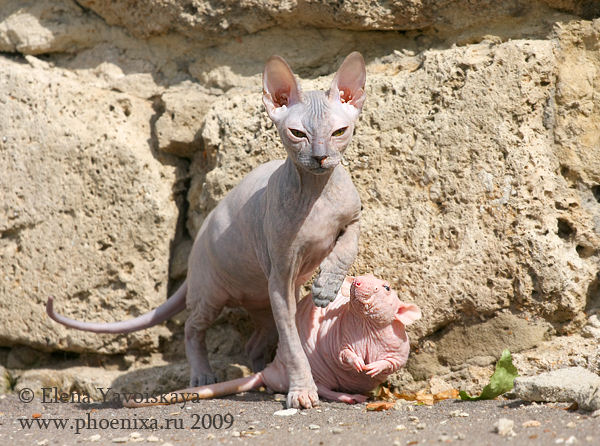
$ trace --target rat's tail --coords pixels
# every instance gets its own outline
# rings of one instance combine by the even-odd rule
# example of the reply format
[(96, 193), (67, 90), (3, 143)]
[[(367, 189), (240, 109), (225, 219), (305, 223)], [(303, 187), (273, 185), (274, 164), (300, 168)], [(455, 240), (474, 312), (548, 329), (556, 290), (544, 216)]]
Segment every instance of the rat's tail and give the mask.
[(68, 318), (55, 312), (53, 306), (53, 297), (49, 297), (46, 306), (46, 312), (50, 318), (68, 327), (85, 331), (89, 331), (99, 333), (127, 333), (147, 328), (153, 326), (166, 320), (185, 309), (185, 305), (187, 288), (187, 280), (180, 287), (168, 300), (156, 308), (140, 316), (130, 320), (108, 323), (83, 322)]
[(124, 407), (136, 408), (140, 407), (181, 403), (185, 401), (196, 401), (200, 399), (207, 399), (225, 395), (229, 395), (251, 390), (264, 384), (262, 373), (258, 373), (253, 375), (224, 382), (183, 389), (139, 401), (135, 401), (131, 398), (123, 402)]

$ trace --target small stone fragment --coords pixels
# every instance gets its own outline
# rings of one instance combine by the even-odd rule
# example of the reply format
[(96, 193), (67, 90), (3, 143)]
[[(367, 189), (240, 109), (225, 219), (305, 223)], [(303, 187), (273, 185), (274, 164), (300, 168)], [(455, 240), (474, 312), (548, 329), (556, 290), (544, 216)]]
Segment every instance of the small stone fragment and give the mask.
[(242, 434), (238, 431), (233, 431), (232, 434), (233, 437), (240, 437), (241, 435)]
[(416, 425), (416, 428), (419, 430), (424, 430), (426, 428), (426, 424), (424, 423), (420, 423)]
[(315, 424), (311, 424), (308, 426), (310, 430), (316, 430), (320, 429), (320, 426)]
[(395, 428), (396, 431), (402, 431), (407, 429), (405, 425), (401, 424), (399, 426), (398, 424)]
[(331, 432), (334, 434), (339, 434), (343, 432), (343, 431), (344, 430), (339, 427), (335, 427), (333, 428), (332, 428)]
[(294, 408), (288, 408), (290, 409), (285, 409), (276, 411), (273, 415), (276, 416), (292, 416), (298, 413), (298, 409)]
[(448, 414), (452, 417), (469, 417), (469, 415), (467, 412), (459, 411), (461, 410), (456, 410), (451, 412)]
[(91, 436), (87, 439), (91, 442), (96, 442), (100, 440), (101, 439), (101, 435), (99, 434), (95, 434)]
[(568, 423), (567, 422), (566, 427), (570, 428), (574, 428), (576, 427), (576, 423), (572, 421)]
[(522, 423), (522, 427), (528, 428), (529, 427), (538, 427), (542, 424), (539, 421), (535, 420), (528, 420)]
[(117, 438), (113, 438), (112, 441), (114, 443), (128, 443), (126, 442), (130, 439), (127, 437), (115, 437)]
[(565, 442), (566, 445), (572, 445), (577, 443), (578, 441), (576, 437), (574, 436), (570, 436)]
[(500, 418), (495, 424), (494, 426), (497, 433), (502, 436), (512, 436), (516, 435), (513, 430), (514, 425), (514, 421), (509, 419), (504, 418)]
[(150, 436), (146, 438), (146, 441), (149, 442), (157, 442), (161, 440), (158, 437), (154, 436)]

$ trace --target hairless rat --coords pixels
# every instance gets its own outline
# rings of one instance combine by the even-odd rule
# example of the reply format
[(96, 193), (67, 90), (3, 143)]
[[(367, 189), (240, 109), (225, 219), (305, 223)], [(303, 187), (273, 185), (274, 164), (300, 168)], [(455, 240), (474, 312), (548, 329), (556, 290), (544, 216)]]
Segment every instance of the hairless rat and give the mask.
[[(348, 403), (365, 402), (365, 393), (373, 389), (406, 363), (410, 348), (405, 326), (421, 317), (420, 309), (415, 305), (402, 302), (387, 282), (370, 275), (346, 278), (335, 300), (327, 308), (315, 307), (308, 296), (299, 302), (296, 315), (296, 322), (304, 350), (308, 358), (319, 395), (326, 399)], [(262, 371), (253, 375), (225, 382), (184, 389), (142, 401), (124, 401), (125, 407), (136, 407), (166, 404), (208, 398), (237, 393), (265, 386), (274, 391), (285, 392), (290, 387), (285, 364), (278, 352), (273, 361)]]

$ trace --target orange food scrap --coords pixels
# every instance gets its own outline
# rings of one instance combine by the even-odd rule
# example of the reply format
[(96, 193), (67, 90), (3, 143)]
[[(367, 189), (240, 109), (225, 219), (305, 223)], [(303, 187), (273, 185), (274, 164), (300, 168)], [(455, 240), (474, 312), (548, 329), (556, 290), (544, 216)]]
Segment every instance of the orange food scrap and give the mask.
[(39, 413), (34, 413), (32, 416), (32, 418), (36, 419), (41, 417), (43, 415)]

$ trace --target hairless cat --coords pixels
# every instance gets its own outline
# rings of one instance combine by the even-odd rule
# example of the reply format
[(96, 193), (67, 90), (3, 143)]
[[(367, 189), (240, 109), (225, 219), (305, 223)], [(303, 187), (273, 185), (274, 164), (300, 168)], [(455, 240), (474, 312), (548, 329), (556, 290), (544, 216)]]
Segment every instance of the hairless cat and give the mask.
[[(336, 299), (326, 308), (314, 307), (308, 297), (299, 302), (296, 317), (296, 322), (303, 347), (308, 358), (319, 395), (327, 399), (348, 403), (363, 402), (367, 399), (364, 394), (383, 382), (387, 377), (405, 364), (409, 353), (409, 341), (404, 327), (422, 316), (417, 305), (400, 302), (395, 291), (391, 290), (388, 283), (371, 275), (354, 278), (347, 277)], [(261, 372), (247, 377), (216, 384), (180, 390), (143, 401), (124, 401), (125, 407), (137, 407), (173, 403), (214, 397), (247, 391), (264, 385), (274, 391), (283, 392), (288, 390), (289, 384), (285, 364), (277, 353), (273, 362)]]
[(289, 157), (283, 161), (271, 161), (256, 168), (225, 196), (206, 218), (197, 235), (190, 255), (186, 282), (165, 303), (150, 312), (129, 321), (102, 324), (80, 322), (54, 314), (50, 298), (46, 310), (53, 319), (70, 327), (97, 332), (120, 333), (138, 330), (162, 322), (187, 307), (191, 312), (185, 324), (185, 347), (191, 371), (190, 386), (214, 383), (215, 377), (206, 357), (205, 332), (224, 306), (241, 306), (248, 310), (257, 328), (246, 346), (254, 371), (262, 370), (267, 363), (266, 353), (279, 334), (278, 354), (285, 365), (289, 387), (287, 406), (309, 408), (318, 402), (317, 389), (296, 328), (295, 315), (300, 288), (320, 265), (320, 271), (313, 284), (313, 302), (323, 308), (334, 299), (357, 253), (361, 202), (350, 177), (340, 163), (343, 153), (350, 141), (365, 98), (364, 88), (366, 76), (364, 61), (360, 53), (354, 52), (347, 56), (335, 75), (328, 92), (316, 91), (302, 92), (289, 66), (281, 57), (273, 56), (267, 61), (263, 74), (263, 104), (276, 127)]

